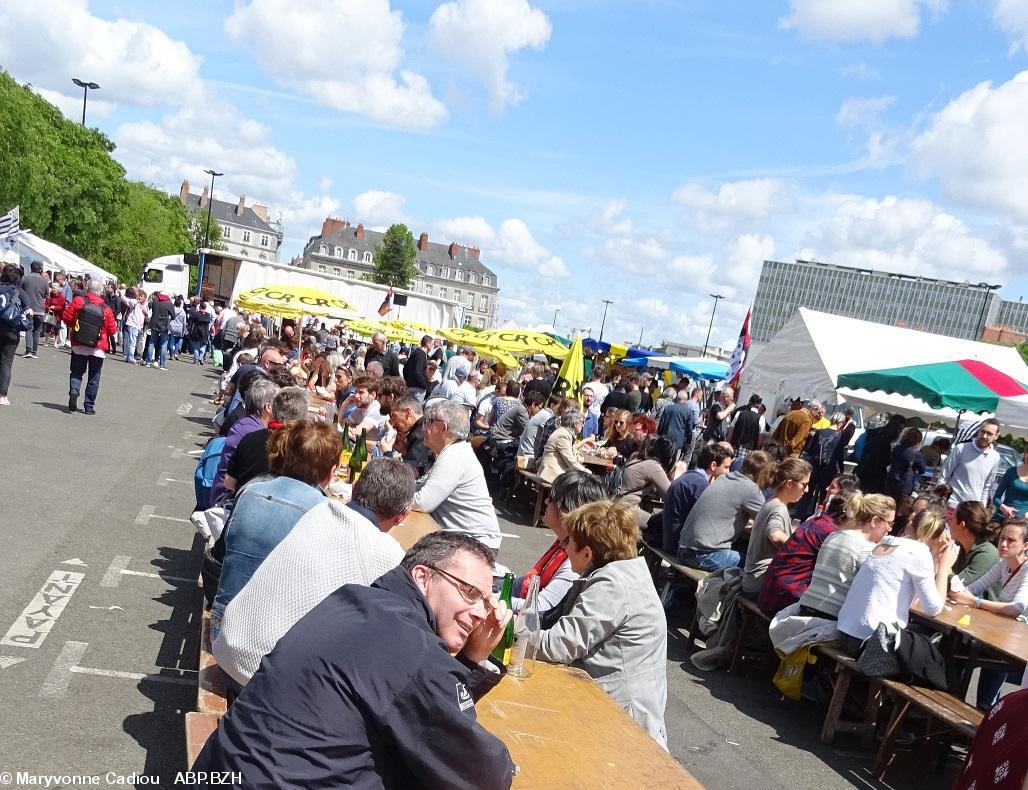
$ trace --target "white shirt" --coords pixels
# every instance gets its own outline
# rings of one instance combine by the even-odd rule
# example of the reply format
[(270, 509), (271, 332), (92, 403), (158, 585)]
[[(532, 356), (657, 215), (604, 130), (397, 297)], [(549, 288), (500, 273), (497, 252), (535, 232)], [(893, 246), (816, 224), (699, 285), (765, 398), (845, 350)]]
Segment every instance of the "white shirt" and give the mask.
[(951, 507), (956, 507), (962, 501), (980, 501), (988, 507), (992, 487), (998, 470), (999, 454), (991, 445), (983, 452), (973, 440), (956, 446), (950, 453), (943, 467), (940, 480), (950, 486), (953, 492), (947, 504)]
[(459, 531), (468, 533), (490, 547), (498, 550), (501, 540), (499, 524), (481, 465), (468, 441), (457, 441), (446, 446), (439, 455), (427, 475), (419, 480), (413, 501), (414, 509), (430, 513), (444, 531)]
[(976, 580), (967, 586), (967, 591), (974, 595), (978, 596), (994, 586), (1000, 590), (998, 600), (1003, 603), (1012, 603), (1022, 614), (1028, 606), (1028, 561), (1022, 563), (1013, 575), (1009, 575), (1007, 560), (1002, 558), (988, 571)]
[(533, 417), (528, 422), (521, 436), (518, 449), (518, 455), (525, 455), (534, 456), (535, 451), (534, 446), (535, 438), (538, 431), (546, 421), (553, 416), (552, 412), (547, 408), (543, 408)]

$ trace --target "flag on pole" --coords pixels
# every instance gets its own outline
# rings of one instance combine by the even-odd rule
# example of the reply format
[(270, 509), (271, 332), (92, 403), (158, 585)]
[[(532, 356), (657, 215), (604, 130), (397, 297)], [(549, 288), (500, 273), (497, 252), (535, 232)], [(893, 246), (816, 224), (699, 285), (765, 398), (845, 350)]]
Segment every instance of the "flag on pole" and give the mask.
[(10, 235), (18, 233), (20, 229), (20, 206), (16, 206), (6, 213), (0, 216), (0, 239)]
[(555, 380), (550, 395), (576, 399), (580, 410), (583, 405), (582, 394), (584, 378), (584, 357), (581, 337), (578, 337), (572, 344), (569, 351)]
[(725, 376), (725, 380), (730, 382), (730, 386), (737, 389), (739, 385), (739, 378), (747, 357), (750, 344), (750, 324), (751, 310), (748, 310), (744, 320), (736, 347), (729, 361), (729, 369)]
[(393, 305), (394, 291), (391, 285), (383, 301), (378, 310), (379, 316), (384, 316), (389, 313)]

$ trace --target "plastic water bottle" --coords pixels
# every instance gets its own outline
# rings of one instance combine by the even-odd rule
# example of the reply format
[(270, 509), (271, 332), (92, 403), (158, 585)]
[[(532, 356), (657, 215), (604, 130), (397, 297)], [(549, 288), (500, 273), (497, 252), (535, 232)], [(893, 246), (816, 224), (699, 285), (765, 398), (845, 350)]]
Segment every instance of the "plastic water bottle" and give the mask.
[(514, 630), (514, 639), (510, 662), (507, 668), (508, 675), (518, 678), (527, 678), (532, 675), (540, 627), (540, 618), (538, 604), (539, 576), (535, 575), (530, 581), (524, 605), (517, 618)]

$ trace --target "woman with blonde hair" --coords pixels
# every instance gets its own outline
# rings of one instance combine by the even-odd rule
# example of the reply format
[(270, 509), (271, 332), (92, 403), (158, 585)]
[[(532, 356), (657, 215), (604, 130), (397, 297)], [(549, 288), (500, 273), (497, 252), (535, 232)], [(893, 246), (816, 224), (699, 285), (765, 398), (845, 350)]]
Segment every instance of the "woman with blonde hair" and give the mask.
[(863, 494), (856, 492), (847, 499), (845, 519), (841, 519), (841, 529), (829, 535), (824, 541), (817, 555), (810, 583), (799, 599), (801, 615), (836, 620), (857, 572), (875, 546), (890, 530), (895, 519), (896, 502), (890, 497), (880, 494)]
[(630, 412), (624, 409), (612, 408), (607, 411), (605, 421), (608, 415), (610, 420), (608, 430), (604, 437), (598, 452), (611, 458), (621, 455), (626, 458), (630, 455), (634, 448), (633, 431)]
[[(863, 642), (871, 636), (881, 623), (891, 631), (906, 628), (912, 603), (917, 599), (922, 612), (930, 617), (940, 614), (944, 605), (949, 574), (957, 557), (957, 547), (946, 531), (945, 515), (928, 508), (918, 514), (901, 536), (885, 535), (857, 571), (838, 616), (840, 647), (852, 655), (859, 653)], [(880, 517), (890, 527), (887, 520)]]
[(811, 463), (798, 458), (789, 458), (776, 465), (771, 482), (774, 492), (755, 517), (747, 548), (742, 583), (742, 594), (754, 601), (760, 591), (761, 579), (778, 550), (791, 536), (793, 529), (788, 507), (799, 501), (807, 491), (812, 471)]
[(572, 568), (579, 576), (561, 604), (542, 619), (544, 630), (539, 633), (538, 657), (546, 661), (568, 664), (585, 670), (599, 686), (663, 747), (668, 749), (664, 715), (667, 694), (666, 671), (667, 628), (664, 613), (643, 558), (637, 554), (640, 534), (629, 505), (604, 499), (580, 507), (566, 516), (562, 524), (566, 531), (565, 546)]

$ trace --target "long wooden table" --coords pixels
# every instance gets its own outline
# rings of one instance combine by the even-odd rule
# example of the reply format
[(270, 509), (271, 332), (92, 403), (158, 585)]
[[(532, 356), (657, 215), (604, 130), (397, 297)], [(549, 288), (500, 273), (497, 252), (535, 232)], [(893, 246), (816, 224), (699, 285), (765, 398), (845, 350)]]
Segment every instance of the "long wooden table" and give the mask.
[(439, 526), (432, 516), (426, 513), (413, 510), (403, 523), (392, 528), (388, 534), (396, 539), (406, 552), (422, 537), (439, 530)]
[(627, 790), (632, 788), (670, 790), (674, 788), (693, 790), (703, 786), (642, 730), (584, 671), (564, 666), (536, 662), (532, 677), (522, 680), (508, 676), (476, 704), (476, 713), (481, 724), (505, 743), (519, 769), (512, 786), (522, 790), (549, 788), (592, 790)]
[[(1011, 618), (968, 606), (947, 601), (942, 611), (934, 617), (930, 617), (923, 613), (917, 603), (911, 611), (917, 618), (946, 634), (953, 634), (966, 641), (972, 641), (1015, 660), (1028, 662), (1028, 625)], [(958, 620), (967, 615), (971, 619), (968, 625), (959, 625)]]

